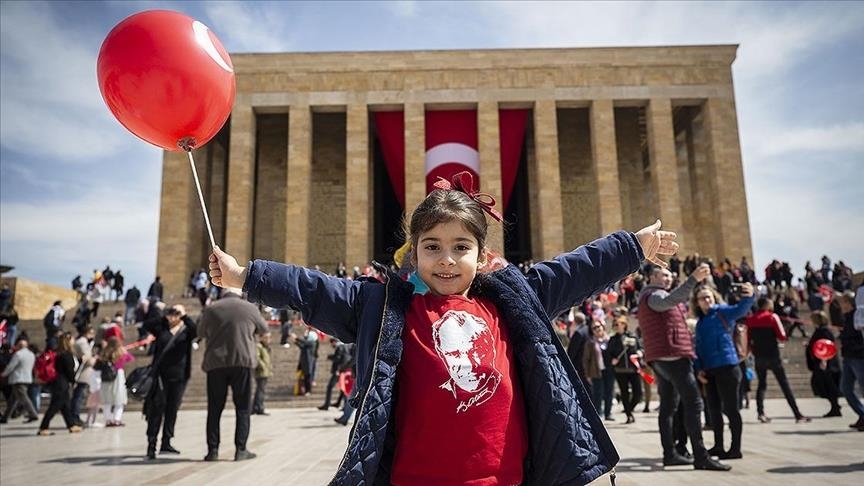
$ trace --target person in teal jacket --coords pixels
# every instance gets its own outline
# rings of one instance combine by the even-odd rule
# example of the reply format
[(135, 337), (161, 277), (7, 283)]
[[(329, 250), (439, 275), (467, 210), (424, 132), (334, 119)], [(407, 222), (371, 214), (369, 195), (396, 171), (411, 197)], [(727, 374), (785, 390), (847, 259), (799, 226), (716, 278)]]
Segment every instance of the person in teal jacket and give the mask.
[[(698, 319), (694, 339), (696, 358), (693, 366), (698, 372), (698, 378), (706, 387), (706, 400), (715, 440), (713, 448), (708, 453), (723, 459), (741, 459), (742, 421), (738, 406), (738, 392), (742, 378), (739, 363), (744, 357), (740, 357), (735, 342), (736, 320), (742, 318), (748, 313), (754, 301), (752, 284), (746, 283), (741, 288), (741, 299), (735, 306), (723, 303), (722, 298), (713, 287), (703, 286), (696, 290), (691, 308)], [(728, 451), (724, 450), (724, 435), (723, 414), (728, 417), (731, 436), (731, 445)]]

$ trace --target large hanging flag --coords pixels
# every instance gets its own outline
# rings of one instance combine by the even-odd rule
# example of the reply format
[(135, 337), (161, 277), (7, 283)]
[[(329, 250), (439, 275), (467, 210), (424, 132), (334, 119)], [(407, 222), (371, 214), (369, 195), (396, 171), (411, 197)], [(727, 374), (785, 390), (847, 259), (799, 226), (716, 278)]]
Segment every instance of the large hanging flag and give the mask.
[(425, 168), (427, 194), (434, 189), (433, 184), (440, 178), (450, 181), (453, 175), (466, 170), (471, 173), (475, 182), (475, 187), (481, 187), (480, 175), (477, 126), (477, 110), (425, 111), (425, 137), (426, 141)]
[[(480, 157), (478, 145), (477, 109), (465, 110), (425, 111), (425, 173), (427, 194), (434, 189), (433, 184), (441, 177), (449, 181), (455, 173), (465, 171), (471, 172), (477, 187), (483, 188), (480, 178)], [(515, 182), (521, 157), (526, 123), (529, 109), (501, 109), (499, 113), (499, 138), (503, 204), (500, 211), (506, 210)], [(405, 160), (404, 111), (392, 112), (376, 112), (374, 116), (377, 132), (388, 173), (394, 192), (401, 206), (405, 208)]]

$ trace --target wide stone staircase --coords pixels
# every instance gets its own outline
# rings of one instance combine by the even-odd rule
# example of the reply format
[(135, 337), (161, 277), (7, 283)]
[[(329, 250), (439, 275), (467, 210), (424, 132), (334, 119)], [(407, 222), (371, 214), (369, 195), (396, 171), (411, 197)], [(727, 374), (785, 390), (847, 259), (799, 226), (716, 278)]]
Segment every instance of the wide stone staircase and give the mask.
[[(272, 339), (271, 356), (274, 372), (267, 385), (267, 396), (264, 408), (309, 407), (322, 405), (324, 398), (324, 392), (330, 376), (330, 361), (325, 357), (332, 352), (332, 347), (328, 340), (323, 340), (319, 346), (318, 368), (316, 382), (310, 394), (302, 396), (294, 396), (295, 375), (299, 358), (299, 349), (292, 344), (288, 349), (279, 345), (280, 332), (278, 326), (271, 326)], [(206, 341), (202, 341), (198, 350), (193, 351), (192, 374), (185, 393), (183, 403), (183, 409), (206, 409), (206, 375), (200, 367), (206, 347)], [(25, 331), (40, 347), (44, 347), (45, 334), (40, 320), (19, 321), (19, 331)], [(125, 366), (127, 376), (136, 367), (151, 363), (152, 356), (148, 356), (146, 349), (133, 348), (129, 350), (136, 359)], [(183, 304), (191, 318), (197, 321), (201, 312), (201, 307), (197, 299), (174, 299), (168, 305)], [(113, 316), (115, 312), (125, 310), (123, 303), (104, 303), (99, 310), (99, 315), (90, 322), (95, 328), (104, 316)], [(138, 332), (134, 326), (125, 326), (123, 332), (126, 344), (137, 340)], [(74, 332), (68, 310), (64, 330)], [(140, 409), (140, 403), (130, 398), (129, 407), (132, 410)], [(227, 401), (229, 412), (232, 405), (230, 391)], [(47, 407), (47, 400), (43, 400), (42, 408)], [(339, 392), (334, 390), (334, 402)], [(300, 335), (301, 329), (296, 329), (294, 333)]]

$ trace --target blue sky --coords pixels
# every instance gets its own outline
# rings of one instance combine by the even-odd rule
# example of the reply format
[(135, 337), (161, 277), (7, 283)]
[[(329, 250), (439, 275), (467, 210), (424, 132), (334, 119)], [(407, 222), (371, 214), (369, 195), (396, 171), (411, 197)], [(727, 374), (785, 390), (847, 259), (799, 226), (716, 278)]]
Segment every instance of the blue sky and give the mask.
[(756, 264), (761, 268), (774, 257), (789, 261), (798, 274), (806, 260), (818, 261), (822, 254), (841, 259), (858, 271), (864, 269), (864, 217), (854, 204), (861, 204), (864, 187), (864, 2), (781, 3), (691, 3), (389, 2), (385, 3), (337, 2), (0, 2), (0, 7), (0, 263), (17, 267), (13, 274), (65, 286), (77, 272), (87, 277), (92, 269), (107, 265), (124, 270), (129, 284), (148, 285), (155, 273), (161, 179), (161, 152), (125, 131), (105, 107), (96, 84), (95, 63), (102, 41), (113, 26), (135, 12), (156, 8), (178, 10), (207, 24), (230, 52), (269, 52), (675, 45), (733, 43), (741, 44), (733, 68), (750, 221)]

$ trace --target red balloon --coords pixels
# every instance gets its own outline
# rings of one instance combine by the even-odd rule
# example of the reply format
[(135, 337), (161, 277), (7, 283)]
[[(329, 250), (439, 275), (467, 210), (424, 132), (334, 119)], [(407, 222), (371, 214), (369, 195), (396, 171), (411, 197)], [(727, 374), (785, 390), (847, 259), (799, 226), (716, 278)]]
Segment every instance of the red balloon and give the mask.
[(184, 143), (192, 147), (200, 147), (218, 133), (230, 114), (235, 96), (235, 76), (229, 55), (215, 35), (203, 24), (181, 13), (165, 10), (149, 10), (132, 15), (115, 26), (104, 40), (98, 57), (97, 75), (101, 93), (108, 107), (121, 124), (134, 134), (148, 142), (167, 150), (179, 151)]
[(819, 339), (814, 342), (812, 348), (812, 353), (815, 358), (822, 360), (830, 360), (836, 356), (837, 350), (835, 343), (828, 339)]

